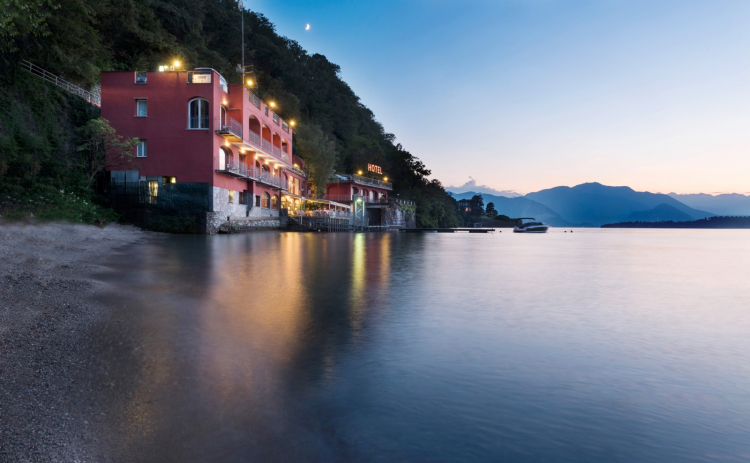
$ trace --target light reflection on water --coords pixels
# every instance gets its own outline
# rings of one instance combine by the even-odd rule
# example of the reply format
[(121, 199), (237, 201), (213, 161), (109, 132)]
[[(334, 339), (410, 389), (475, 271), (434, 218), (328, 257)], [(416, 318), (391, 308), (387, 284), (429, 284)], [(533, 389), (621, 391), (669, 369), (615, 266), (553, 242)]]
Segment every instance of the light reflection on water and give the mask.
[(172, 237), (142, 251), (141, 266), (121, 270), (126, 277), (120, 284), (129, 308), (123, 333), (132, 341), (134, 360), (121, 360), (119, 380), (127, 385), (114, 427), (122, 438), (118, 452), (134, 460), (219, 461), (750, 461), (750, 286), (750, 233), (738, 231), (595, 230), (564, 234), (556, 231), (545, 235), (451, 235), (262, 233), (207, 237)]

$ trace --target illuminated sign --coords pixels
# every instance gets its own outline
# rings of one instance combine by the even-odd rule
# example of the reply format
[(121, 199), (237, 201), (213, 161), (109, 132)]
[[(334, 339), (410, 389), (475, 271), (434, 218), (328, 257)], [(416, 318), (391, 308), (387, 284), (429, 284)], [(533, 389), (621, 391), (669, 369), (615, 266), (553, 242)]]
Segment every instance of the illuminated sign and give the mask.
[(379, 174), (382, 174), (382, 170), (380, 166), (374, 165), (372, 164), (368, 164), (368, 171), (371, 172)]

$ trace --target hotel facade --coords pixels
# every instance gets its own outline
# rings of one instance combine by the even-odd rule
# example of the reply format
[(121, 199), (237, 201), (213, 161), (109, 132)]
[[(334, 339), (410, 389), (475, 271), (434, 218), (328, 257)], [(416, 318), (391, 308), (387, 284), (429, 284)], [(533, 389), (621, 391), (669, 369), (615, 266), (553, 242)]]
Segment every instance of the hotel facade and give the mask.
[(244, 84), (229, 84), (215, 69), (197, 68), (191, 71), (135, 72), (106, 72), (101, 74), (101, 114), (123, 138), (138, 138), (134, 163), (110, 167), (110, 181), (114, 183), (131, 182), (148, 185), (148, 195), (154, 198), (179, 183), (207, 184), (206, 233), (213, 233), (225, 222), (252, 223), (258, 228), (279, 228), (281, 217), (304, 214), (305, 201), (322, 202), (330, 209), (351, 212), (355, 196), (371, 206), (386, 204), (392, 187), (390, 183), (360, 175), (338, 175), (336, 181), (326, 185), (324, 200), (308, 199), (310, 186), (303, 171), (304, 161), (293, 154), (293, 122), (286, 121), (276, 112), (274, 103), (262, 101)]

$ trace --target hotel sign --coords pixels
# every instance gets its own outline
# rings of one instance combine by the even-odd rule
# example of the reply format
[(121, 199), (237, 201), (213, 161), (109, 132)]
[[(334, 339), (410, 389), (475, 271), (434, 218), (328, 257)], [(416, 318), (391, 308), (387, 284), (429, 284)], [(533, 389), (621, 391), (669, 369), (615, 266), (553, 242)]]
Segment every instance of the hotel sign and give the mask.
[(371, 172), (379, 174), (382, 174), (382, 170), (380, 166), (374, 165), (372, 164), (368, 164), (368, 171)]

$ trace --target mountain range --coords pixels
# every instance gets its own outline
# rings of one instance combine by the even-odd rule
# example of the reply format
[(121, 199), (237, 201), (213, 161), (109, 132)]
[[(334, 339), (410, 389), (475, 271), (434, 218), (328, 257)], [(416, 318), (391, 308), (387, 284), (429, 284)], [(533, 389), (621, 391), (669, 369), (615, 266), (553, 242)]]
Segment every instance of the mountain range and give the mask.
[(669, 196), (692, 208), (709, 210), (720, 216), (750, 216), (750, 196), (736, 193), (728, 194), (711, 195), (702, 193), (698, 194), (682, 194), (670, 193)]
[[(689, 206), (674, 196), (658, 193), (638, 192), (629, 187), (616, 187), (603, 185), (599, 183), (586, 183), (572, 187), (562, 186), (543, 190), (513, 198), (469, 191), (459, 193), (451, 192), (455, 199), (471, 198), (475, 194), (482, 194), (485, 205), (492, 202), (499, 213), (512, 217), (533, 217), (554, 226), (600, 226), (604, 224), (628, 221), (645, 221), (649, 222), (672, 221), (689, 221), (717, 215), (716, 213)], [(687, 198), (694, 204), (716, 205), (706, 198)], [(739, 204), (742, 198), (734, 198)], [(681, 197), (695, 195), (677, 195)]]

